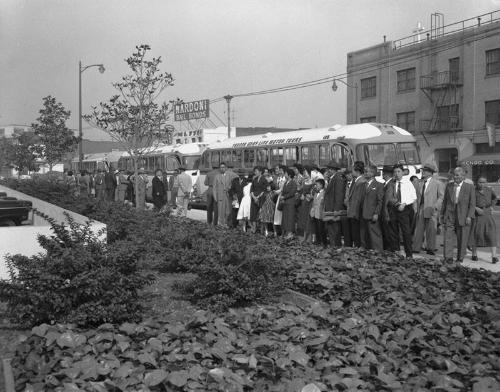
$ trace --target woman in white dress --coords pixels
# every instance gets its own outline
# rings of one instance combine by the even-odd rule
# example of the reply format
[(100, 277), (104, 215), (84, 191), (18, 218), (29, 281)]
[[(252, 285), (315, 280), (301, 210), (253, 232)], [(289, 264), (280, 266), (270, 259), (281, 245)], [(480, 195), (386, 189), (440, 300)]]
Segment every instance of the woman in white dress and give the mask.
[[(283, 166), (276, 166), (275, 171), (275, 179), (277, 188), (278, 189), (274, 192), (280, 195), (282, 191), (283, 187), (285, 183), (284, 171)], [(282, 212), (278, 208), (280, 197), (279, 195), (276, 203), (275, 213), (274, 218), (274, 235), (277, 236), (278, 234), (278, 227), (280, 227), (282, 222)]]
[(237, 219), (239, 221), (243, 231), (246, 232), (247, 228), (247, 224), (250, 217), (251, 201), (251, 196), (252, 176), (247, 176), (247, 185), (243, 189), (243, 196), (238, 210)]

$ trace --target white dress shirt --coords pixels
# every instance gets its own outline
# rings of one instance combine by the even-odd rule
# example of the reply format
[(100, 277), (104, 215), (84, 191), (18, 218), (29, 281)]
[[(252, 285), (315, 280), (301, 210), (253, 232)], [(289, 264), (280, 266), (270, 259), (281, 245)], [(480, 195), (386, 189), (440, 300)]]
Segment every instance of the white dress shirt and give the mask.
[(458, 201), (459, 196), (462, 184), (465, 182), (463, 181), (458, 184), (455, 183), (455, 203), (459, 202)]
[(396, 197), (399, 184), (400, 182), (401, 186), (401, 204), (410, 205), (412, 205), (417, 199), (415, 188), (411, 182), (408, 179), (404, 178), (401, 181), (395, 180), (395, 186), (394, 190)]

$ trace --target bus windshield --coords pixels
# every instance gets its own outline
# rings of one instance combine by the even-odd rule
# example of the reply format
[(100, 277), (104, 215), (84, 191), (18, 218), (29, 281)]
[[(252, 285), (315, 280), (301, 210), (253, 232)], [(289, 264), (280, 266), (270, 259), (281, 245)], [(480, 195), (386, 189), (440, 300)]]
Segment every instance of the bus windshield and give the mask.
[(420, 160), (418, 152), (416, 143), (412, 142), (412, 143), (398, 143), (399, 151), (399, 163), (404, 164), (410, 164), (414, 165), (420, 163)]
[(200, 159), (200, 155), (195, 155), (197, 156), (183, 156), (182, 159), (182, 163), (186, 170), (197, 170), (199, 165)]
[(395, 165), (397, 161), (396, 149), (394, 144), (364, 144), (357, 147), (358, 151), (357, 152), (358, 157), (362, 158), (365, 162), (378, 166), (391, 165)]

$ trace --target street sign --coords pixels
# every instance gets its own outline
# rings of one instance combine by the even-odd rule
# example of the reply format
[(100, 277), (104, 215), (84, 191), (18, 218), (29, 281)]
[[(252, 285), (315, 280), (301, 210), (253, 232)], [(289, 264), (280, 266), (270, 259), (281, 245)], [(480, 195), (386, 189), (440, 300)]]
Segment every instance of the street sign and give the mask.
[(175, 104), (174, 109), (174, 121), (182, 121), (200, 119), (209, 117), (209, 100), (205, 99), (186, 103), (182, 102)]

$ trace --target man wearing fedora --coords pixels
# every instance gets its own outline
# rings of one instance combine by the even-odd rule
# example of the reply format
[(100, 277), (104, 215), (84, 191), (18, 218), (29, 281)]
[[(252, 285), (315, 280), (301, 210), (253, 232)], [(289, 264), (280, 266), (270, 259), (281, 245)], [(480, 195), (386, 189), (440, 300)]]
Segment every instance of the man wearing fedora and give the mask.
[(360, 161), (355, 161), (352, 170), (353, 180), (346, 194), (345, 204), (347, 207), (348, 233), (344, 233), (345, 246), (354, 247), (366, 247), (365, 239), (361, 237), (361, 230), (360, 226), (361, 210), (364, 195), (366, 188), (366, 180), (364, 176), (365, 169), (364, 162)]
[(347, 214), (344, 205), (344, 200), (346, 184), (345, 177), (338, 171), (341, 169), (339, 162), (332, 161), (327, 164), (327, 175), (329, 179), (328, 185), (324, 193), (324, 219), (331, 247), (342, 247), (341, 234), (341, 218)]
[(436, 249), (436, 241), (438, 217), (443, 202), (444, 194), (444, 185), (432, 175), (438, 170), (432, 163), (426, 163), (422, 169), (422, 177), (417, 186), (417, 210), (415, 230), (413, 240), (413, 252), (421, 252), (423, 242), (425, 237), (426, 249), (428, 255), (435, 255)]

